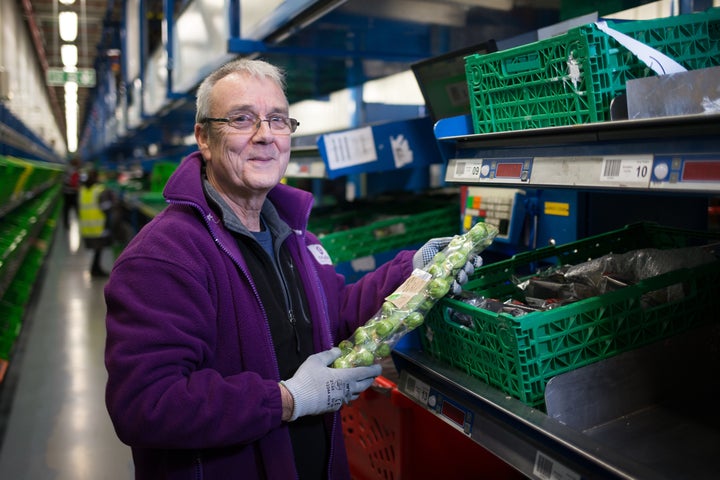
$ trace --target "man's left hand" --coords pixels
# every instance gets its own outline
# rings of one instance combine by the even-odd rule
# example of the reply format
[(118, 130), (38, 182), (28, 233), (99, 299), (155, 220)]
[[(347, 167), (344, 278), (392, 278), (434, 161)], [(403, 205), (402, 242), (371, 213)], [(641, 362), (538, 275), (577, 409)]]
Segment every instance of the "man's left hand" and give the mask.
[[(440, 237), (431, 239), (420, 248), (416, 252), (413, 257), (413, 268), (422, 269), (433, 259), (435, 255), (447, 247), (453, 237)], [(462, 287), (468, 280), (470, 275), (483, 264), (482, 257), (476, 253), (471, 253), (464, 267), (458, 271), (451, 287), (451, 292), (456, 295), (462, 292)]]

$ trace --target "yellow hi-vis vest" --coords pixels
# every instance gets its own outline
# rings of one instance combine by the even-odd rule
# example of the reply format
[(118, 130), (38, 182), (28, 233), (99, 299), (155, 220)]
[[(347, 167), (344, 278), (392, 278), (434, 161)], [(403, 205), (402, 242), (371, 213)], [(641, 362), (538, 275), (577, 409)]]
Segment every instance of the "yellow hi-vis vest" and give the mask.
[(79, 220), (81, 236), (84, 238), (96, 238), (101, 237), (105, 229), (106, 218), (105, 214), (100, 207), (100, 196), (106, 188), (99, 183), (89, 187), (81, 186), (79, 198)]

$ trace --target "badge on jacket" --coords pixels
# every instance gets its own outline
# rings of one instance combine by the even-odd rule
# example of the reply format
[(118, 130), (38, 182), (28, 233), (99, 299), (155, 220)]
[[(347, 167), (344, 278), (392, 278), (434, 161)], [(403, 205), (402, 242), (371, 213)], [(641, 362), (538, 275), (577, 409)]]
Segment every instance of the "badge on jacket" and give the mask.
[(308, 249), (318, 263), (322, 265), (332, 265), (332, 259), (324, 248), (321, 244), (312, 244), (307, 246)]

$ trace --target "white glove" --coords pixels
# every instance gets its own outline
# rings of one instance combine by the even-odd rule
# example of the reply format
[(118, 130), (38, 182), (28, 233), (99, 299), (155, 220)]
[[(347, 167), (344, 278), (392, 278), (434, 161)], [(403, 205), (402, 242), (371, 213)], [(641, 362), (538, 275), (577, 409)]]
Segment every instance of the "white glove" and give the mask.
[[(435, 255), (444, 249), (452, 239), (452, 237), (441, 237), (431, 239), (415, 252), (413, 259), (413, 268), (422, 269), (433, 259)], [(468, 281), (470, 275), (483, 264), (482, 258), (478, 254), (472, 253), (468, 256), (468, 260), (462, 269), (460, 269), (455, 278), (451, 287), (451, 292), (456, 295), (460, 294), (462, 290), (462, 286)]]
[(355, 399), (372, 384), (375, 378), (381, 374), (383, 368), (379, 364), (344, 369), (328, 367), (341, 355), (341, 349), (335, 348), (311, 355), (300, 366), (293, 377), (282, 383), (292, 395), (294, 402), (294, 408), (290, 421), (306, 415), (316, 415), (340, 409), (343, 404)]

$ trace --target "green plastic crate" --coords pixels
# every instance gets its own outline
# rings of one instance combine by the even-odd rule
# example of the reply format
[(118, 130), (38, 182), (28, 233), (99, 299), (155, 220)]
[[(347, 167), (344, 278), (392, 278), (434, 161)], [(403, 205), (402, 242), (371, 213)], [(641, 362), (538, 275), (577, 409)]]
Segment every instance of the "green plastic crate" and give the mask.
[(15, 342), (21, 331), (23, 314), (24, 309), (0, 300), (0, 359), (9, 360), (12, 349)]
[[(627, 80), (655, 75), (645, 64), (611, 37), (597, 29), (593, 23), (569, 30), (565, 34), (495, 53), (466, 56), (466, 73), (474, 133), (485, 133), (590, 123), (610, 120), (610, 105), (613, 99), (624, 93)], [(720, 7), (703, 12), (660, 19), (625, 22), (607, 22), (609, 26), (660, 51), (690, 70), (720, 66)]]
[(23, 192), (30, 192), (39, 191), (49, 187), (53, 184), (57, 184), (61, 183), (64, 166), (48, 162), (24, 159), (14, 159), (18, 164), (23, 166), (24, 170), (17, 181), (16, 189)]
[(151, 175), (150, 192), (162, 192), (169, 178), (175, 171), (179, 165), (179, 162), (173, 162), (159, 161), (154, 163)]
[(432, 237), (456, 235), (460, 230), (460, 213), (458, 203), (448, 206), (426, 210), (419, 208), (422, 212), (400, 215), (396, 215), (361, 226), (338, 232), (331, 233), (320, 237), (320, 241), (329, 254), (335, 264), (378, 253), (408, 247), (428, 240)]
[(18, 181), (25, 169), (25, 167), (12, 159), (0, 155), (0, 205), (2, 205), (13, 200)]
[[(544, 408), (545, 386), (552, 377), (681, 332), (717, 318), (717, 300), (720, 296), (720, 260), (696, 267), (677, 270), (650, 278), (624, 288), (549, 310), (530, 313), (519, 317), (477, 308), (451, 298), (444, 298), (428, 313), (420, 336), (424, 350), (432, 356), (493, 386), (533, 407)], [(669, 228), (650, 223), (639, 223), (614, 231), (560, 246), (544, 248), (516, 255), (510, 259), (482, 266), (464, 288), (485, 297), (503, 300), (520, 297), (516, 284), (550, 265), (578, 264), (611, 253), (621, 253), (644, 248), (668, 249), (712, 243), (720, 240), (720, 235)], [(649, 307), (641, 301), (642, 295), (682, 283), (684, 294), (683, 299)], [(462, 326), (452, 321), (452, 311), (472, 317), (473, 328)]]
[(348, 210), (340, 210), (320, 211), (323, 209), (314, 209), (310, 217), (308, 225), (308, 230), (320, 237), (340, 231), (354, 228), (366, 225), (369, 219), (377, 216), (377, 212), (365, 207), (353, 207)]

